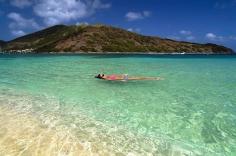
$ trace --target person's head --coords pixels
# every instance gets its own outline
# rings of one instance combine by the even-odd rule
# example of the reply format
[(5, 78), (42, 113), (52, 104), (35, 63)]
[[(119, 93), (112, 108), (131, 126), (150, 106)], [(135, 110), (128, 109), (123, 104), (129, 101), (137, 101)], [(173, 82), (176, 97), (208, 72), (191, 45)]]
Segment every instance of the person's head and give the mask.
[(99, 75), (95, 76), (96, 77), (94, 78), (103, 79), (104, 75), (105, 74), (100, 75), (102, 74), (97, 74)]

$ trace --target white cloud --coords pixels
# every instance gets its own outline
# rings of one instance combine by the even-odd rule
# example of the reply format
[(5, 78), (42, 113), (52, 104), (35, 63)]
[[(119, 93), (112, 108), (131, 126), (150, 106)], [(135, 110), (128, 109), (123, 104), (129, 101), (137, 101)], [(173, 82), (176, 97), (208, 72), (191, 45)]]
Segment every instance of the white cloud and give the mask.
[(191, 35), (193, 33), (191, 31), (187, 30), (182, 30), (181, 29), (180, 34), (185, 35)]
[(16, 36), (21, 36), (26, 34), (23, 30), (25, 29), (30, 30), (35, 29), (33, 30), (37, 30), (41, 28), (35, 21), (34, 19), (27, 19), (23, 17), (20, 14), (13, 12), (9, 14), (8, 15), (8, 19), (9, 17), (12, 21), (11, 23), (10, 21), (9, 27), (11, 31), (12, 34)]
[(43, 18), (44, 18), (44, 22), (48, 25), (53, 25), (58, 24), (63, 22), (67, 22), (71, 20), (73, 20), (86, 16), (87, 10), (86, 6), (83, 2), (74, 0), (63, 0), (59, 1), (55, 0), (41, 0), (41, 2), (34, 7), (34, 10), (37, 15)]
[(215, 41), (223, 41), (224, 39), (224, 37), (220, 36), (215, 35), (217, 34), (211, 33), (207, 33), (205, 37), (210, 40)]
[(142, 30), (139, 28), (128, 28), (127, 30), (131, 32), (140, 32)]
[(74, 20), (80, 19), (91, 15), (98, 9), (104, 9), (109, 8), (112, 6), (109, 4), (104, 4), (99, 0), (89, 0), (85, 1), (79, 0), (59, 0), (61, 1), (55, 0), (39, 0), (39, 3), (34, 6), (34, 12), (39, 16), (43, 18), (45, 24), (49, 26), (49, 25), (53, 25), (57, 24), (64, 23)]
[(9, 18), (14, 21), (10, 23), (9, 26), (12, 29), (17, 29), (15, 28), (20, 29), (30, 28), (35, 29), (40, 29), (40, 26), (33, 20), (35, 19), (27, 19), (23, 17), (20, 14), (13, 12), (8, 14), (8, 18)]
[(17, 36), (22, 36), (26, 34), (23, 30), (12, 30), (11, 32), (13, 35), (19, 37)]
[(230, 36), (229, 39), (234, 40), (236, 40), (236, 36)]
[(128, 12), (125, 16), (128, 21), (133, 21), (143, 19), (150, 16), (151, 14), (151, 12), (149, 11), (145, 11), (141, 12)]
[(131, 32), (135, 31), (132, 29), (134, 28), (128, 28), (127, 30)]
[(18, 7), (19, 8), (29, 7), (28, 6), (32, 5), (32, 1), (28, 0), (12, 0), (10, 1), (11, 5)]
[(77, 26), (84, 25), (89, 25), (89, 23), (87, 22), (77, 22), (76, 24)]
[(144, 17), (148, 17), (151, 16), (151, 12), (149, 11), (143, 11), (143, 13)]
[(232, 40), (236, 40), (236, 36), (230, 35), (232, 36), (219, 36), (213, 33), (207, 33), (205, 37), (209, 40), (213, 41), (217, 41), (224, 42)]
[(126, 15), (127, 20), (132, 21), (140, 19), (144, 18), (143, 17), (141, 13), (130, 12), (129, 11)]
[(186, 40), (190, 41), (195, 39), (195, 36), (193, 36), (191, 31), (187, 30), (182, 30), (178, 32), (182, 35), (181, 37), (185, 40)]
[(195, 37), (193, 36), (187, 36), (186, 39), (190, 41), (195, 39)]
[(111, 7), (111, 4), (104, 4), (99, 0), (94, 0), (92, 4), (92, 8), (99, 9), (106, 9)]
[(217, 38), (217, 36), (215, 34), (211, 33), (207, 33), (206, 36), (207, 39), (213, 40)]

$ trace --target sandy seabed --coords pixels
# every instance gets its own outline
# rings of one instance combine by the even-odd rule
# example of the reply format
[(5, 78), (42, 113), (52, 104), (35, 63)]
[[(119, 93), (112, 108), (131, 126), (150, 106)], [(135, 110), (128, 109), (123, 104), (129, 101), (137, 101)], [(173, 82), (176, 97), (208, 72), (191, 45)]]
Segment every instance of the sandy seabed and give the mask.
[(69, 130), (65, 134), (65, 130), (55, 129), (43, 125), (36, 119), (32, 116), (25, 114), (20, 114), (9, 109), (0, 107), (0, 128), (1, 126), (0, 133), (0, 155), (7, 155), (11, 156), (20, 155), (32, 155), (36, 156), (59, 155), (91, 155), (94, 151), (88, 151), (88, 149), (84, 148), (84, 145), (80, 144), (78, 140), (73, 135)]
[[(0, 107), (0, 155), (9, 156), (90, 156), (94, 156), (99, 155), (103, 156), (110, 155), (117, 155), (121, 156), (126, 155), (130, 156), (141, 155), (145, 153), (133, 152), (133, 151), (123, 153), (104, 149), (103, 143), (99, 144), (97, 141), (97, 145), (86, 142), (80, 141), (70, 130), (63, 127), (59, 127), (55, 128), (46, 126), (43, 124), (41, 124), (39, 120), (28, 114), (19, 114), (19, 113), (4, 107)], [(166, 155), (182, 155), (187, 153), (191, 155), (189, 152), (180, 149), (178, 150), (166, 153)], [(153, 153), (146, 153), (148, 155), (156, 155)], [(102, 150), (99, 148), (103, 148)]]
[[(115, 126), (111, 127), (107, 127), (107, 125), (89, 118), (85, 116), (77, 114), (69, 114), (69, 117), (74, 119), (66, 122), (67, 118), (61, 119), (61, 116), (55, 113), (53, 109), (59, 110), (57, 102), (48, 100), (48, 99), (8, 93), (9, 94), (4, 93), (0, 95), (0, 156), (78, 156), (99, 156), (114, 155), (121, 156), (128, 155), (126, 156), (147, 155), (173, 156), (184, 155), (196, 155), (191, 152), (183, 149), (175, 145), (171, 145), (163, 140), (155, 141), (149, 138), (137, 136), (137, 135), (122, 128)], [(49, 104), (53, 105), (49, 112), (43, 112), (46, 107), (50, 107)], [(45, 108), (39, 112), (33, 110), (37, 108)], [(43, 99), (47, 99), (44, 102)]]

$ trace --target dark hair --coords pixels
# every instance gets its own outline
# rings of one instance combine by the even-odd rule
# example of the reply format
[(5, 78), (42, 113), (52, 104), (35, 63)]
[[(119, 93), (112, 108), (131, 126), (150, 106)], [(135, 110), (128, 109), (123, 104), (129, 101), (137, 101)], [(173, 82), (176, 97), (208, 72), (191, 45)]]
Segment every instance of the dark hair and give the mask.
[(97, 74), (99, 75), (95, 76), (95, 78), (102, 79), (103, 79), (104, 73), (101, 77), (101, 74)]

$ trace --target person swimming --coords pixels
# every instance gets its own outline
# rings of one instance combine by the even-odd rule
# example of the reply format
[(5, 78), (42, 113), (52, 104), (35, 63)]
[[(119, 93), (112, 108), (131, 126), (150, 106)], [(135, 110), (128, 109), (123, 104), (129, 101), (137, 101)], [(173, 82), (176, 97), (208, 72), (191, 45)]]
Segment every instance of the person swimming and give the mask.
[(99, 75), (95, 76), (95, 78), (107, 80), (118, 80), (119, 79), (120, 81), (120, 77), (121, 76), (117, 75), (112, 74), (114, 75), (109, 75), (105, 76), (104, 74), (97, 74)]
[(99, 75), (95, 76), (95, 78), (106, 80), (115, 81), (121, 81), (136, 80), (163, 80), (162, 78), (158, 77), (129, 77), (128, 74), (117, 75), (113, 74), (111, 75), (97, 74)]

